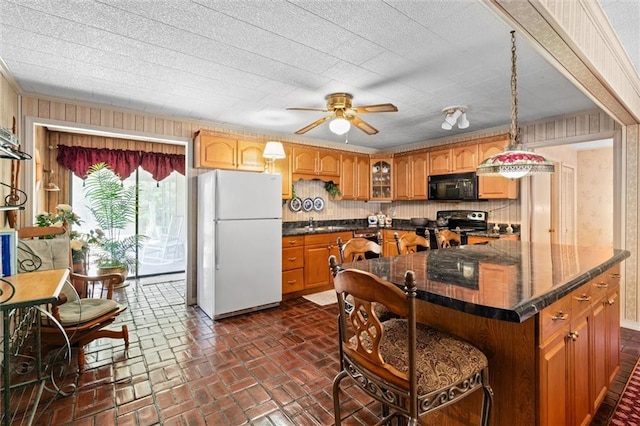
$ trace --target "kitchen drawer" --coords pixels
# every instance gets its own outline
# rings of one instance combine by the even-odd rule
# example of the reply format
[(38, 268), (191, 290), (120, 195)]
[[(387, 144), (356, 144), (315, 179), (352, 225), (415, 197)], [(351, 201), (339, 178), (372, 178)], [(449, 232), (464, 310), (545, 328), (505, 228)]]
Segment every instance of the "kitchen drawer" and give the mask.
[(576, 318), (591, 307), (595, 302), (594, 297), (590, 283), (588, 283), (571, 292), (569, 296), (571, 299), (571, 312), (573, 317)]
[(342, 238), (342, 242), (346, 242), (352, 238), (353, 238), (353, 232), (336, 232), (338, 233), (315, 234), (308, 234), (304, 236), (304, 242), (305, 246), (324, 245), (337, 246), (337, 239), (338, 237)]
[(304, 247), (298, 247), (282, 248), (282, 270), (285, 271), (304, 267)]
[(304, 244), (304, 236), (300, 235), (298, 236), (293, 236), (283, 237), (282, 240), (282, 247), (283, 249), (289, 247), (302, 247)]
[(302, 268), (282, 272), (282, 293), (285, 294), (294, 292), (299, 291), (304, 289), (304, 273)]
[(589, 286), (591, 287), (591, 291), (593, 295), (593, 306), (603, 301), (611, 293), (615, 292), (615, 288), (617, 287), (617, 281), (610, 279), (611, 273), (607, 271), (590, 281)]
[(539, 318), (539, 345), (542, 346), (559, 331), (566, 327), (568, 328), (570, 324), (571, 314), (572, 298), (568, 295), (550, 305), (542, 310), (538, 316)]

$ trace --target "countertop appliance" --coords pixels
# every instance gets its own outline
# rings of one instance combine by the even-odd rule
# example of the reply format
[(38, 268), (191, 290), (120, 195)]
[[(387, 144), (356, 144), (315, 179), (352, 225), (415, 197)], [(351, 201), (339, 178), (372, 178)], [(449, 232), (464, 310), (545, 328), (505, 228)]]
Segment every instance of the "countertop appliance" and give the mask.
[(282, 186), (281, 175), (274, 174), (216, 170), (198, 176), (198, 225), (197, 304), (209, 317), (217, 319), (279, 305), (281, 301), (281, 254), (282, 216), (281, 196)]
[(428, 181), (428, 199), (438, 201), (469, 201), (478, 200), (478, 179), (475, 172), (451, 174), (429, 176)]
[(467, 245), (467, 232), (478, 231), (486, 231), (488, 228), (488, 213), (484, 211), (466, 210), (445, 210), (437, 212), (435, 221), (429, 221), (426, 227), (417, 227), (415, 232), (419, 235), (425, 236), (425, 230), (429, 231), (431, 249), (438, 248), (435, 233), (435, 229), (447, 229), (455, 231), (459, 233), (461, 238), (461, 245)]

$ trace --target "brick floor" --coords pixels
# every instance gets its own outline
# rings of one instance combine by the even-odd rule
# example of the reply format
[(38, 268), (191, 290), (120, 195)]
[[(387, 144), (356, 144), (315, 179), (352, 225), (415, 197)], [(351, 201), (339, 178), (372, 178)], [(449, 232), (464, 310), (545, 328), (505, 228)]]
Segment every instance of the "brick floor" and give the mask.
[[(213, 322), (196, 307), (185, 307), (184, 282), (180, 276), (171, 276), (167, 282), (141, 280), (120, 291), (116, 297), (130, 307), (118, 320), (129, 325), (130, 345), (127, 351), (121, 341), (106, 339), (94, 342), (86, 348), (86, 371), (78, 377), (72, 374), (66, 381), (76, 379), (78, 388), (72, 395), (66, 397), (44, 394), (35, 423), (43, 425), (194, 425), (237, 426), (246, 424), (263, 426), (286, 425), (333, 425), (331, 382), (338, 368), (336, 319), (337, 305), (320, 307), (302, 298), (284, 302), (277, 308)], [(621, 371), (591, 425), (606, 425), (640, 351), (640, 332), (623, 329)], [(380, 411), (376, 402), (345, 380), (342, 385), (349, 397), (342, 397), (344, 413), (350, 415), (344, 425), (370, 425)]]

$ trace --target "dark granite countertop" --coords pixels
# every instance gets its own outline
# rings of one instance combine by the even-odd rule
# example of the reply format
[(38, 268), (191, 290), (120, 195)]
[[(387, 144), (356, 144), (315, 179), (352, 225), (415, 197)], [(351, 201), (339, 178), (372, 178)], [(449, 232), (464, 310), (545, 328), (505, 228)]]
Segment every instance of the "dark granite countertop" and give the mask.
[[(407, 270), (415, 271), (419, 299), (475, 315), (512, 322), (524, 322), (546, 307), (630, 256), (630, 251), (601, 247), (568, 246), (497, 239), (483, 245), (471, 245), (428, 251), (407, 255), (374, 259), (344, 264), (343, 268), (353, 268), (368, 271), (399, 286), (404, 287), (404, 275)], [(483, 282), (479, 279), (481, 268), (500, 269), (504, 274), (494, 274), (491, 281)], [(506, 282), (495, 282), (495, 276), (503, 276)]]
[(373, 231), (386, 229), (401, 230), (410, 230), (415, 231), (416, 227), (410, 225), (409, 220), (404, 220), (400, 219), (395, 221), (391, 227), (372, 227), (370, 228), (366, 219), (349, 219), (345, 220), (314, 221), (314, 227), (309, 227), (308, 221), (300, 222), (283, 222), (282, 231), (282, 236), (294, 236), (312, 234), (317, 234), (368, 229)]
[(489, 230), (487, 231), (472, 231), (467, 233), (467, 235), (472, 236), (474, 236), (486, 238), (494, 238), (498, 239), (499, 238), (506, 237), (514, 235), (518, 236), (521, 234), (518, 232), (514, 232), (510, 233), (502, 232), (496, 233)]

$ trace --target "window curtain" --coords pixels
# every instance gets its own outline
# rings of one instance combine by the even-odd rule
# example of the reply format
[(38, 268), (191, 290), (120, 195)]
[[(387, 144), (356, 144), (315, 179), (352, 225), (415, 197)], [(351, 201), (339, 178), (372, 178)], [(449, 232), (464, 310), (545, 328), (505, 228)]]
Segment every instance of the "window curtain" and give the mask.
[(70, 170), (82, 179), (86, 178), (90, 167), (96, 163), (104, 162), (123, 180), (129, 177), (139, 166), (151, 173), (154, 179), (159, 182), (171, 174), (174, 170), (185, 176), (185, 154), (166, 154), (162, 153), (102, 148), (92, 148), (73, 146), (58, 145), (57, 162)]

